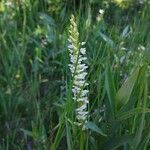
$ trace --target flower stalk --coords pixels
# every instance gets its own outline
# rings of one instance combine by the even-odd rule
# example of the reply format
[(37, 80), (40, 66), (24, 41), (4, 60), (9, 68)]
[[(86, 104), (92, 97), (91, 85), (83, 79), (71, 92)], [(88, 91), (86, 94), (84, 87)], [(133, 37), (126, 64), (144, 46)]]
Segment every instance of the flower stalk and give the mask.
[(84, 48), (85, 44), (85, 42), (81, 42), (80, 44), (79, 38), (79, 34), (76, 23), (75, 18), (73, 15), (71, 15), (69, 33), (69, 37), (68, 41), (69, 43), (68, 47), (69, 51), (70, 61), (69, 67), (71, 72), (72, 78), (72, 86), (73, 100), (75, 101), (76, 105), (76, 117), (78, 121), (79, 126), (80, 125), (84, 124), (87, 120), (88, 111), (87, 110), (87, 106), (89, 102), (88, 99), (88, 95), (89, 91), (86, 88), (88, 84), (86, 81), (87, 71), (85, 70), (89, 67), (83, 62), (87, 59), (86, 54), (86, 48)]

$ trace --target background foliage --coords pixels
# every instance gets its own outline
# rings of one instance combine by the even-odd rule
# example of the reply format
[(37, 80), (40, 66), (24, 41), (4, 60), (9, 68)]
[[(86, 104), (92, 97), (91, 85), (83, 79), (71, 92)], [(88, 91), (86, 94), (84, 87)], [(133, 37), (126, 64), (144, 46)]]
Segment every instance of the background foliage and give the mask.
[[(70, 0), (1, 0), (0, 3), (0, 149), (4, 150), (35, 149), (64, 149), (93, 149), (97, 150), (102, 149), (134, 149), (147, 150), (150, 146), (150, 53), (150, 29), (150, 4), (149, 0)], [(75, 125), (74, 108), (71, 97), (71, 93), (69, 88), (70, 74), (68, 67), (69, 60), (68, 56), (67, 43), (70, 14), (74, 14), (77, 18), (81, 41), (86, 41), (87, 54), (89, 67), (87, 80), (90, 84), (89, 88), (90, 92), (89, 97), (90, 101), (89, 108), (90, 117), (87, 126), (88, 130), (84, 133)], [(99, 9), (103, 9), (105, 14), (101, 15), (99, 12)]]

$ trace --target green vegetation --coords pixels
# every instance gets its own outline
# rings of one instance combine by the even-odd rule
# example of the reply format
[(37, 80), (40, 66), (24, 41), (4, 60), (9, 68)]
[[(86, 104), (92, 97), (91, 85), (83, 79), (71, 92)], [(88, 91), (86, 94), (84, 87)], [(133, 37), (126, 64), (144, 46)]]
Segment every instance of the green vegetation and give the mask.
[[(125, 150), (148, 150), (150, 147), (150, 4), (149, 0), (69, 0), (1, 0), (0, 3), (0, 150), (29, 150), (33, 149), (38, 150), (110, 150), (114, 149)], [(77, 121), (75, 112), (76, 106), (72, 98), (71, 83), (71, 73), (68, 66), (70, 62), (68, 44), (70, 19), (72, 13), (76, 18), (80, 41), (86, 42), (86, 63), (88, 66), (86, 80), (89, 92), (88, 97), (89, 101), (88, 108), (88, 120), (85, 124), (86, 130), (77, 125)]]

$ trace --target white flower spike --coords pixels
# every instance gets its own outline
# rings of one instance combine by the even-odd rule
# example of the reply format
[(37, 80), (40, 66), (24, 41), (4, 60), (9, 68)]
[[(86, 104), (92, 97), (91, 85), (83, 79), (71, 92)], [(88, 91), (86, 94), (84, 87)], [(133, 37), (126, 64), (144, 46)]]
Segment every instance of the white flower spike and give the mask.
[(86, 55), (86, 48), (82, 47), (87, 43), (83, 42), (79, 43), (79, 33), (77, 27), (77, 25), (75, 21), (75, 17), (72, 15), (71, 15), (69, 33), (70, 33), (68, 41), (69, 41), (68, 50), (69, 50), (70, 62), (69, 66), (72, 76), (73, 84), (72, 89), (73, 95), (73, 99), (76, 103), (76, 117), (78, 121), (79, 126), (87, 121), (88, 110), (87, 112), (87, 104), (89, 103), (88, 99), (88, 95), (89, 91), (85, 89), (88, 84), (87, 82), (86, 84), (86, 78), (87, 74), (86, 69), (89, 67), (83, 62), (87, 59), (85, 55)]

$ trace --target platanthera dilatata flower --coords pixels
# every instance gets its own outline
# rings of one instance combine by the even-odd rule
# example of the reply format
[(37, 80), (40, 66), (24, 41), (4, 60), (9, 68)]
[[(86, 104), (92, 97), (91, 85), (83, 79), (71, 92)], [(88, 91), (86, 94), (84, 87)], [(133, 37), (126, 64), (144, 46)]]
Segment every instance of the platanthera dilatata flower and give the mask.
[(87, 110), (87, 104), (89, 103), (88, 96), (88, 92), (89, 92), (86, 88), (88, 84), (86, 81), (87, 71), (86, 71), (88, 67), (84, 62), (87, 58), (86, 57), (86, 48), (84, 48), (85, 44), (85, 42), (81, 42), (80, 44), (79, 37), (79, 33), (77, 27), (77, 25), (75, 21), (75, 17), (72, 15), (71, 14), (69, 33), (69, 37), (68, 41), (69, 43), (68, 47), (69, 51), (70, 61), (69, 67), (72, 75), (72, 83), (73, 81), (72, 87), (73, 99), (76, 103), (76, 117), (80, 125), (86, 122), (87, 120), (88, 111)]

